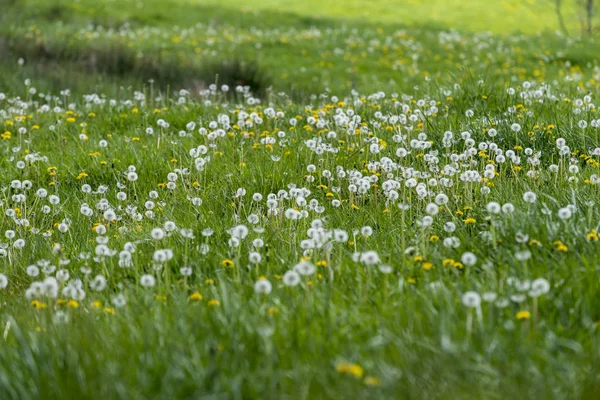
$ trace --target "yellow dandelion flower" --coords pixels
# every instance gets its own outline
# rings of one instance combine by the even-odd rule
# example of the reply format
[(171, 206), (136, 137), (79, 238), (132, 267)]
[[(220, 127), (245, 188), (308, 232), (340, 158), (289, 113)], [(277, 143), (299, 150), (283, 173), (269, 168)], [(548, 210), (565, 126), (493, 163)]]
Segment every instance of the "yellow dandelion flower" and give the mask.
[(76, 179), (79, 180), (84, 179), (84, 178), (89, 176), (85, 171), (81, 171), (83, 172), (80, 172)]
[(37, 309), (42, 309), (47, 308), (47, 304), (44, 303), (37, 300), (33, 300), (31, 303), (32, 306)]
[(199, 292), (195, 292), (191, 294), (188, 299), (194, 301), (200, 301), (204, 298), (202, 296)]
[(67, 304), (68, 307), (71, 308), (77, 308), (79, 307), (79, 303), (75, 300), (70, 300)]
[(363, 369), (360, 365), (346, 362), (340, 362), (336, 364), (336, 369), (338, 373), (346, 374), (351, 375), (357, 378), (362, 378), (364, 371)]
[(523, 310), (521, 311), (519, 311), (516, 316), (517, 320), (528, 319), (532, 316), (531, 315), (529, 311)]
[(442, 262), (442, 264), (444, 267), (449, 266), (453, 266), (455, 262), (453, 259), (444, 259)]
[(379, 386), (380, 382), (378, 378), (373, 376), (369, 376), (364, 379), (364, 384), (368, 386)]

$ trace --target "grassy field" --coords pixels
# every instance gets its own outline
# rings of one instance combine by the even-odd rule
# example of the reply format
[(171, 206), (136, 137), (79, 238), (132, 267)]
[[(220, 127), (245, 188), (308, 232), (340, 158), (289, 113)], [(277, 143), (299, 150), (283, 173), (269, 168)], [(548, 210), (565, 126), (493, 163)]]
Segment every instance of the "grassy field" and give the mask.
[[(175, 2), (168, 5), (154, 0), (140, 2), (95, 2), (83, 0), (77, 2), (29, 0), (20, 6), (6, 7), (0, 32), (0, 50), (9, 55), (0, 64), (3, 73), (0, 82), (7, 88), (19, 88), (25, 78), (45, 77), (37, 85), (39, 89), (57, 91), (66, 88), (79, 92), (88, 92), (91, 86), (102, 91), (115, 93), (115, 80), (125, 87), (141, 87), (154, 78), (164, 91), (169, 87), (199, 88), (214, 82), (216, 72), (231, 84), (242, 81), (259, 82), (254, 86), (263, 88), (270, 86), (302, 98), (326, 89), (344, 92), (353, 89), (363, 92), (377, 90), (393, 91), (411, 89), (429, 79), (441, 85), (484, 77), (489, 85), (506, 86), (506, 82), (529, 79), (541, 82), (585, 69), (589, 79), (594, 56), (600, 49), (595, 41), (567, 38), (548, 30), (534, 36), (506, 36), (522, 24), (541, 32), (551, 20), (549, 16), (539, 19), (545, 24), (532, 24), (521, 11), (510, 14), (515, 18), (523, 18), (521, 23), (503, 25), (502, 33), (469, 33), (443, 30), (432, 19), (404, 24), (375, 23), (370, 19), (349, 18), (341, 21), (325, 16), (317, 18), (307, 15), (307, 2), (298, 2), (280, 12), (266, 7), (271, 3), (261, 2), (259, 8), (242, 11), (209, 3)], [(250, 73), (222, 73), (221, 62), (233, 60), (250, 65)], [(324, 6), (318, 15), (335, 15), (339, 8)], [(452, 26), (467, 27), (473, 24), (456, 23)], [(480, 10), (481, 2), (473, 2), (475, 10)], [(20, 58), (25, 64), (19, 68), (15, 61)], [(369, 8), (381, 2), (369, 2)]]
[(0, 30), (0, 399), (505, 399), (594, 399), (600, 389), (600, 114), (596, 105), (600, 89), (597, 40), (557, 35), (553, 11), (540, 2), (364, 2), (203, 1), (4, 1)]
[[(489, 31), (502, 34), (522, 33), (535, 34), (547, 31), (554, 31), (559, 29), (554, 0), (503, 0), (497, 1), (459, 0), (387, 0), (372, 1), (350, 0), (341, 3), (334, 0), (311, 0), (299, 2), (288, 0), (230, 0), (225, 3), (227, 7), (245, 12), (268, 11), (282, 11), (291, 12), (299, 15), (320, 18), (339, 18), (366, 21), (376, 24), (401, 24), (413, 26), (432, 25), (444, 28), (456, 28), (460, 30), (474, 32)], [(561, 10), (569, 28), (574, 32), (578, 29), (577, 11), (574, 3), (565, 2)], [(186, 0), (193, 4), (204, 4), (223, 5), (223, 2), (212, 0), (204, 1)]]

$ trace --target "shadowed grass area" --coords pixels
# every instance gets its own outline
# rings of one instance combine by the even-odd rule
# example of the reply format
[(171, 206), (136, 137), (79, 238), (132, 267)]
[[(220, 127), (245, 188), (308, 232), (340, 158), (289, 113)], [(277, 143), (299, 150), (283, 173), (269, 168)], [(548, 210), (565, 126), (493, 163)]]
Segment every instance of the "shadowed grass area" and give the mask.
[[(153, 0), (136, 3), (124, 2), (121, 8), (110, 2), (97, 3), (85, 0), (79, 2), (31, 0), (5, 7), (6, 12), (0, 17), (5, 23), (0, 27), (1, 43), (9, 56), (0, 60), (6, 73), (0, 79), (9, 82), (15, 75), (23, 76), (31, 66), (46, 72), (51, 79), (42, 83), (55, 89), (80, 86), (72, 79), (61, 79), (61, 72), (54, 70), (68, 65), (70, 71), (77, 70), (102, 85), (112, 82), (121, 86), (143, 83), (152, 78), (160, 87), (180, 87), (194, 90), (214, 81), (218, 73), (222, 83), (247, 82), (259, 93), (272, 84), (275, 89), (302, 94), (326, 90), (371, 90), (411, 88), (429, 78), (435, 78), (439, 85), (459, 83), (471, 75), (484, 74), (500, 83), (518, 78), (542, 80), (555, 77), (573, 67), (590, 67), (600, 46), (590, 40), (573, 40), (553, 34), (505, 38), (501, 35), (463, 33), (434, 28), (435, 21), (425, 21), (418, 25), (377, 24), (370, 20), (337, 20), (266, 8), (241, 11), (230, 7), (233, 3), (217, 5), (189, 2), (163, 3)], [(25, 60), (25, 71), (18, 72), (15, 57)], [(498, 52), (489, 52), (493, 48), (504, 49)], [(470, 40), (477, 37), (477, 44)], [(233, 72), (231, 65), (238, 65)]]
[[(13, 60), (20, 59), (37, 71), (35, 75), (48, 77), (57, 81), (54, 85), (67, 85), (73, 81), (72, 70), (90, 78), (103, 76), (108, 79), (128, 81), (132, 83), (143, 84), (151, 80), (155, 81), (157, 88), (164, 89), (168, 87), (177, 88), (202, 89), (215, 82), (233, 87), (240, 85), (249, 87), (254, 94), (263, 95), (270, 84), (270, 78), (259, 66), (256, 62), (237, 59), (219, 61), (212, 59), (205, 62), (200, 59), (194, 63), (168, 56), (163, 57), (150, 54), (138, 55), (123, 45), (118, 43), (106, 46), (80, 47), (72, 46), (65, 42), (49, 43), (42, 40), (34, 41), (0, 36), (0, 52), (3, 56)], [(61, 77), (61, 73), (65, 73), (69, 76)]]

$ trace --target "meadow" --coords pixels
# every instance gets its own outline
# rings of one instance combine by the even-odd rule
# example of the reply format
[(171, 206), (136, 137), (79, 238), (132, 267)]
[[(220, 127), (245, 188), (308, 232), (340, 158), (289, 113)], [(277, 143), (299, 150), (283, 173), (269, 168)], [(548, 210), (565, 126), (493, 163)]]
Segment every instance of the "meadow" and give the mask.
[(2, 0), (0, 38), (0, 399), (502, 399), (507, 398), (594, 399), (600, 390), (600, 137), (598, 41), (557, 32), (554, 12), (542, 2), (432, 2), (384, 0), (380, 2), (285, 1), (77, 1)]

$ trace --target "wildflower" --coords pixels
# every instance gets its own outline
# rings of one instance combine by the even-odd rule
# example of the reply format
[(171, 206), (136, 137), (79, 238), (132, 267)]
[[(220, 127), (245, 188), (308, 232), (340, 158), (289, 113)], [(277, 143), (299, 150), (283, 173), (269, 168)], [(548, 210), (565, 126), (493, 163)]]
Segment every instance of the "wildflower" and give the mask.
[(379, 266), (379, 271), (384, 274), (388, 274), (392, 272), (393, 272), (393, 267), (389, 265), (385, 265), (383, 264)]
[(558, 217), (563, 220), (567, 220), (567, 219), (571, 218), (572, 213), (570, 208), (566, 207), (559, 209), (558, 213)]
[(502, 205), (502, 211), (507, 214), (510, 214), (514, 212), (515, 208), (513, 204), (509, 203), (506, 203)]
[(189, 300), (196, 301), (201, 301), (203, 299), (202, 295), (198, 292), (193, 292), (188, 298)]
[(442, 262), (442, 266), (446, 267), (449, 266), (453, 266), (455, 262), (453, 259), (444, 259)]
[(255, 293), (260, 294), (267, 294), (271, 293), (272, 289), (272, 285), (267, 279), (263, 277), (262, 279), (258, 278), (260, 279), (255, 283), (254, 287)]
[(469, 292), (464, 293), (462, 297), (462, 301), (463, 305), (469, 308), (477, 308), (480, 306), (481, 302), (481, 297), (477, 292), (471, 291), (467, 291)]
[(555, 241), (554, 244), (555, 250), (559, 251), (560, 252), (566, 252), (568, 251), (568, 247), (563, 243), (560, 241)]
[(118, 308), (124, 307), (126, 303), (126, 299), (125, 297), (122, 293), (112, 298), (112, 302), (115, 307)]
[(89, 284), (91, 289), (98, 292), (103, 290), (106, 286), (106, 279), (105, 277), (101, 275), (97, 275), (94, 279), (91, 280), (90, 284)]
[(301, 275), (306, 275), (304, 276), (312, 275), (316, 271), (316, 267), (311, 263), (307, 261), (302, 261), (300, 262), (294, 266), (293, 270), (300, 274)]
[(448, 203), (449, 199), (447, 195), (442, 193), (439, 193), (435, 198), (435, 203), (438, 205), (444, 205)]
[(483, 301), (490, 303), (495, 302), (498, 297), (497, 293), (493, 292), (484, 292), (482, 296)]
[(245, 239), (249, 232), (248, 228), (244, 225), (238, 225), (229, 231), (232, 237), (241, 240)]
[(220, 302), (219, 301), (215, 299), (211, 299), (208, 303), (209, 306), (211, 306), (215, 307), (220, 305)]
[(152, 287), (155, 285), (156, 281), (156, 280), (153, 275), (144, 274), (140, 279), (140, 284), (145, 287)]
[(379, 386), (380, 382), (378, 378), (373, 376), (369, 376), (364, 379), (364, 384), (368, 386)]
[(68, 300), (67, 306), (70, 308), (77, 308), (79, 307), (79, 303), (75, 300), (70, 300), (69, 302)]
[(284, 285), (291, 287), (297, 286), (300, 283), (301, 279), (299, 274), (294, 270), (290, 270), (285, 273), (282, 278)]
[(261, 262), (262, 260), (262, 256), (260, 253), (256, 252), (251, 252), (249, 256), (249, 261), (254, 264), (257, 264)]
[(542, 278), (538, 278), (531, 283), (531, 289), (529, 293), (530, 297), (537, 297), (545, 294), (549, 292), (550, 290), (550, 285), (548, 281), (546, 279)]
[(456, 229), (456, 224), (452, 223), (454, 222), (448, 221), (450, 222), (446, 222), (443, 227), (446, 232), (451, 233), (455, 231)]
[(151, 233), (152, 238), (155, 240), (160, 240), (164, 238), (165, 236), (165, 231), (161, 228), (154, 228)]
[(466, 252), (462, 254), (461, 259), (462, 264), (464, 264), (466, 266), (470, 266), (474, 265), (477, 261), (477, 259), (476, 255), (470, 252)]
[(37, 300), (33, 300), (31, 303), (32, 306), (37, 309), (42, 309), (47, 308), (47, 304), (39, 301)]
[(491, 214), (497, 214), (501, 211), (501, 207), (499, 203), (495, 202), (489, 202), (486, 207), (487, 211)]
[(525, 310), (520, 310), (516, 315), (517, 320), (529, 319), (531, 316), (530, 312)]
[(377, 253), (378, 252), (372, 251), (366, 251), (368, 252), (361, 253), (360, 256), (360, 262), (364, 263), (366, 265), (375, 265), (381, 262)]
[(89, 176), (85, 171), (81, 171), (83, 172), (80, 172), (76, 179), (79, 180), (84, 179), (84, 178)]
[(439, 210), (439, 208), (437, 204), (433, 203), (429, 203), (426, 207), (425, 212), (426, 210), (426, 213), (433, 216), (434, 215), (438, 214)]
[(530, 191), (523, 193), (523, 200), (528, 203), (535, 203), (537, 199), (537, 195), (534, 193)]
[(234, 265), (233, 261), (229, 259), (226, 259), (222, 261), (222, 265), (227, 268), (230, 268), (234, 266)]
[(335, 229), (333, 233), (334, 240), (341, 243), (344, 243), (348, 241), (349, 236), (347, 232), (343, 230), (339, 229)]
[(346, 362), (338, 362), (336, 365), (336, 369), (338, 373), (346, 374), (351, 375), (357, 378), (362, 378), (364, 371), (362, 367), (360, 365)]
[(523, 250), (525, 251), (520, 251), (515, 253), (515, 258), (520, 261), (526, 261), (531, 258), (532, 254), (531, 251), (527, 250)]
[(60, 311), (60, 310), (56, 312), (53, 317), (53, 322), (57, 324), (66, 323), (67, 323), (69, 318), (68, 314), (63, 311)]

